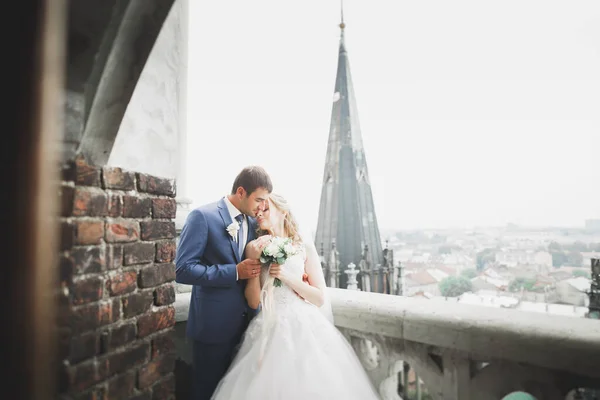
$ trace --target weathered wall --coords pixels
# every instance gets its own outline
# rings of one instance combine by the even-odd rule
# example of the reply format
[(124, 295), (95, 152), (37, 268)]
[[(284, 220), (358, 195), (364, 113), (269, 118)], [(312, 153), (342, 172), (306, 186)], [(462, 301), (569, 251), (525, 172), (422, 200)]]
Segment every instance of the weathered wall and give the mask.
[(181, 123), (179, 113), (186, 111), (180, 107), (179, 87), (181, 75), (184, 70), (181, 65), (181, 53), (187, 45), (187, 28), (182, 25), (182, 14), (187, 3), (176, 0), (160, 32), (137, 84), (119, 129), (116, 140), (107, 164), (140, 172), (172, 178), (176, 177), (178, 165), (178, 133)]
[(109, 167), (96, 168), (79, 159), (64, 169), (61, 194), (62, 214), (59, 310), (60, 363), (58, 367), (61, 399), (139, 399), (166, 400), (174, 398), (175, 393), (173, 328), (175, 324), (174, 291), (175, 218), (176, 209), (174, 181)]

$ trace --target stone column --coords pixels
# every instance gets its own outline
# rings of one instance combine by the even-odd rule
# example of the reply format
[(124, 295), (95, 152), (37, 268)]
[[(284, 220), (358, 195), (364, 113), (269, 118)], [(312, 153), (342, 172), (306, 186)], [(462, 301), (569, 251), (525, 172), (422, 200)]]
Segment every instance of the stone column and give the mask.
[(344, 271), (346, 273), (347, 277), (347, 289), (350, 290), (359, 290), (358, 285), (357, 276), (359, 272), (356, 268), (356, 266), (354, 263), (350, 263), (347, 267), (349, 268)]
[(189, 0), (177, 0), (174, 6), (179, 8), (178, 10), (180, 18), (179, 30), (178, 34), (180, 43), (178, 87), (178, 147), (177, 182), (177, 207), (176, 228), (179, 233), (189, 213), (192, 201), (188, 196), (187, 165), (187, 88), (188, 66), (188, 47), (189, 25)]

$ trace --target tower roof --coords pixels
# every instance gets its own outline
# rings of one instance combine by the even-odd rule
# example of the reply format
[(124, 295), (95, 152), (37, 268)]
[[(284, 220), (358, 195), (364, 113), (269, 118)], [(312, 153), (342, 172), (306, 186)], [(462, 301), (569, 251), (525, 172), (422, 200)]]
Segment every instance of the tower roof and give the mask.
[(346, 269), (347, 265), (351, 263), (359, 264), (364, 247), (368, 246), (368, 256), (372, 266), (383, 263), (383, 254), (379, 230), (375, 212), (366, 159), (362, 139), (344, 34), (346, 26), (342, 8), (341, 31), (336, 78), (333, 99), (330, 129), (324, 173), (317, 230), (315, 241), (318, 249), (322, 244), (327, 260), (331, 249), (331, 243), (335, 241), (342, 269)]

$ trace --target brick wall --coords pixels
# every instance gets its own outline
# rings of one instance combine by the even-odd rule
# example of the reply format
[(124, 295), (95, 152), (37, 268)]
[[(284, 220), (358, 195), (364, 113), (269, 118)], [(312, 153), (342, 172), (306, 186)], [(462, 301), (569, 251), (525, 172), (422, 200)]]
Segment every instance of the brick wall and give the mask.
[(61, 399), (106, 399), (167, 400), (174, 397), (175, 389), (174, 368), (175, 356), (172, 335), (175, 322), (174, 258), (175, 252), (175, 219), (176, 207), (174, 181), (109, 167), (99, 168), (87, 164), (83, 159), (79, 158), (64, 168), (62, 185), (60, 286), (59, 297), (59, 333), (60, 343), (59, 390)]

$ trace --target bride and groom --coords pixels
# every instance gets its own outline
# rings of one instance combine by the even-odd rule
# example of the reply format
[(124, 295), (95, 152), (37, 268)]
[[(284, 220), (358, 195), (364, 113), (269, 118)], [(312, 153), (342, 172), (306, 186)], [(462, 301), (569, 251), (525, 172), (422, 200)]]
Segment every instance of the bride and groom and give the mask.
[[(190, 213), (182, 230), (176, 258), (176, 282), (193, 285), (186, 335), (193, 341), (193, 400), (221, 399), (226, 400), (332, 399), (336, 398), (366, 400), (378, 397), (352, 348), (334, 325), (326, 295), (324, 279), (318, 255), (310, 237), (301, 234), (298, 224), (285, 198), (272, 193), (272, 183), (267, 173), (261, 167), (246, 167), (236, 178), (230, 194), (217, 202), (200, 207)], [(281, 265), (273, 264), (268, 268), (261, 266), (260, 257), (273, 237), (290, 239), (290, 256)]]

